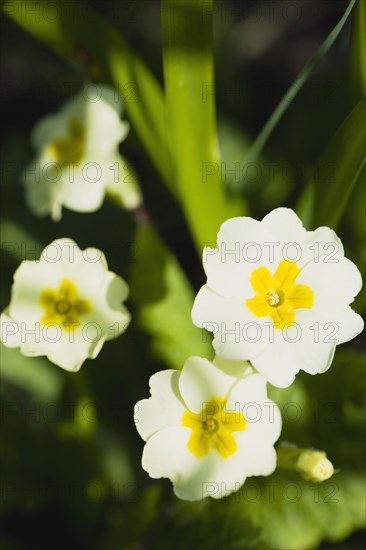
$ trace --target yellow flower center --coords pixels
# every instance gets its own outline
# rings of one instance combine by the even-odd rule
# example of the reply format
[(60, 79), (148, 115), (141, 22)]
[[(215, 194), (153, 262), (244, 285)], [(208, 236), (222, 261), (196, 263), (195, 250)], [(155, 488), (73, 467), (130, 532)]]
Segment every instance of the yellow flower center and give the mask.
[(279, 264), (276, 271), (273, 276), (267, 268), (263, 266), (253, 271), (250, 280), (253, 290), (258, 293), (254, 297), (245, 301), (248, 308), (258, 317), (264, 317), (269, 316), (273, 320), (275, 329), (280, 329), (291, 326), (295, 321), (295, 310), (299, 308), (311, 308), (314, 300), (314, 293), (312, 289), (305, 285), (295, 284), (296, 278), (300, 272), (297, 264), (283, 259)]
[(188, 410), (184, 413), (181, 421), (183, 426), (191, 428), (192, 432), (187, 445), (191, 453), (200, 458), (208, 454), (210, 447), (214, 449), (225, 459), (237, 451), (237, 444), (232, 432), (245, 431), (246, 422), (243, 414), (239, 411), (225, 411), (226, 402), (223, 398), (213, 397), (210, 401), (204, 404), (200, 413), (194, 413)]
[(57, 138), (49, 145), (48, 150), (49, 154), (57, 161), (61, 168), (66, 165), (79, 163), (84, 153), (85, 133), (83, 124), (77, 119), (70, 119), (68, 125), (69, 133), (67, 137)]
[(271, 307), (277, 307), (281, 305), (282, 305), (284, 298), (284, 294), (282, 290), (280, 289), (271, 289), (265, 293), (265, 302)]
[(71, 281), (67, 279), (63, 279), (58, 290), (49, 288), (42, 291), (40, 295), (40, 304), (45, 309), (45, 313), (40, 322), (45, 325), (52, 324), (59, 324), (65, 331), (69, 332), (80, 326), (80, 316), (91, 312), (92, 309), (90, 300), (79, 299), (76, 285)]

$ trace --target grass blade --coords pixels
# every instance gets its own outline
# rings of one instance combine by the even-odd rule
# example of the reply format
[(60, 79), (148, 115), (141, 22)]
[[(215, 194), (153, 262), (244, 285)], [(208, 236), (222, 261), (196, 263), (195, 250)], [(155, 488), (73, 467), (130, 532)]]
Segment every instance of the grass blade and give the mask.
[(249, 151), (245, 159), (245, 164), (256, 161), (266, 144), (272, 133), (284, 115), (291, 103), (298, 94), (321, 60), (331, 47), (344, 27), (350, 15), (355, 4), (356, 0), (351, 0), (343, 16), (324, 41), (313, 56), (303, 68), (293, 83), (286, 92), (269, 119), (257, 137)]

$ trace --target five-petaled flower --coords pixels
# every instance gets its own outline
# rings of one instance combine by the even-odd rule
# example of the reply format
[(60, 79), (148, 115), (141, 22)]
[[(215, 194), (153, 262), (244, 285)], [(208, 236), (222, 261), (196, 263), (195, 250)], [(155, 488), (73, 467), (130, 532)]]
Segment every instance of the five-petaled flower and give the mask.
[(259, 374), (254, 374), (246, 362), (229, 361), (216, 357), (213, 362), (199, 357), (189, 357), (181, 371), (169, 370), (158, 372), (150, 378), (151, 397), (137, 403), (135, 407), (135, 420), (137, 429), (146, 443), (143, 453), (142, 465), (152, 478), (169, 477), (174, 485), (175, 495), (186, 500), (199, 500), (208, 496), (219, 498), (239, 489), (248, 476), (270, 475), (276, 467), (276, 453), (273, 446), (281, 432), (281, 418), (277, 406), (267, 398), (265, 379)]
[(348, 306), (361, 289), (362, 283), (360, 274), (356, 266), (345, 257), (341, 242), (334, 231), (326, 227), (320, 227), (314, 231), (306, 231), (298, 217), (291, 209), (277, 208), (266, 216), (261, 222), (248, 217), (241, 217), (230, 219), (223, 223), (219, 232), (217, 248), (204, 248), (204, 266), (207, 276), (207, 283), (198, 293), (192, 311), (192, 319), (195, 324), (214, 333), (214, 347), (217, 354), (232, 360), (247, 360), (273, 384), (280, 387), (290, 386), (300, 369), (312, 374), (324, 372), (331, 365), (336, 345), (350, 340), (362, 331), (363, 319)]
[(26, 192), (26, 200), (31, 211), (38, 216), (51, 215), (55, 222), (61, 219), (63, 206), (76, 212), (91, 212), (99, 209), (107, 191), (116, 196), (126, 208), (135, 208), (141, 202), (141, 196), (118, 152), (118, 144), (126, 138), (129, 128), (128, 123), (121, 120), (122, 102), (113, 89), (106, 86), (92, 84), (92, 90), (87, 86), (76, 96), (67, 102), (58, 113), (47, 116), (37, 123), (32, 133), (31, 139), (37, 155), (34, 161), (25, 169), (23, 176)]
[(40, 261), (23, 261), (15, 273), (10, 303), (1, 315), (1, 340), (7, 347), (19, 347), (23, 355), (32, 356), (46, 355), (50, 361), (67, 370), (77, 372), (86, 358), (96, 358), (105, 341), (115, 338), (126, 329), (130, 321), (130, 314), (122, 303), (128, 297), (128, 287), (123, 279), (110, 271), (103, 253), (99, 249), (89, 248), (81, 251), (74, 241), (65, 238), (53, 241), (42, 252)]

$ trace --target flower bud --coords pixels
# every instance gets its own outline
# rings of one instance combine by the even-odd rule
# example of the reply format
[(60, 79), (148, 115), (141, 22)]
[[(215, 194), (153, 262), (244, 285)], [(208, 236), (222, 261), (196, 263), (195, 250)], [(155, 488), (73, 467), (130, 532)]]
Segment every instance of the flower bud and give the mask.
[(288, 443), (283, 443), (277, 450), (277, 463), (279, 467), (298, 472), (304, 479), (313, 482), (321, 482), (331, 477), (335, 471), (332, 463), (327, 457), (325, 452), (314, 449), (304, 449)]
[(297, 462), (297, 468), (304, 479), (314, 482), (320, 482), (330, 478), (334, 474), (334, 469), (333, 465), (327, 457), (324, 451), (306, 450), (301, 453)]

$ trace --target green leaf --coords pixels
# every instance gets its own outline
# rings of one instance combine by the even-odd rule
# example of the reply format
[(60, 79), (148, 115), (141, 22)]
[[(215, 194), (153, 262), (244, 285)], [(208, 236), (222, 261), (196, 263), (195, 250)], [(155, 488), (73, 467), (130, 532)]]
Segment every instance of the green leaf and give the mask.
[(27, 357), (22, 355), (18, 349), (10, 349), (0, 343), (1, 357), (1, 379), (16, 385), (29, 393), (35, 401), (48, 402), (56, 401), (59, 397), (63, 387), (63, 378), (60, 369), (43, 357)]
[(79, 2), (56, 0), (51, 5), (45, 0), (30, 0), (25, 3), (23, 0), (8, 0), (2, 4), (2, 11), (29, 33), (67, 59), (76, 59), (80, 56), (84, 59), (90, 75), (97, 81), (111, 81), (124, 99), (125, 108), (134, 130), (139, 136), (144, 147), (154, 163), (165, 183), (173, 191), (173, 180), (171, 175), (166, 136), (165, 113), (162, 90), (157, 80), (136, 54), (131, 49), (117, 31), (100, 16)]
[(302, 221), (304, 225), (304, 227), (308, 228), (312, 226), (312, 222), (314, 213), (315, 189), (315, 185), (313, 181), (309, 181), (305, 186), (302, 191), (296, 205), (295, 210), (297, 214)]
[(167, 526), (163, 540), (154, 547), (167, 549), (174, 542), (174, 547), (183, 550), (190, 547), (211, 550), (222, 547), (226, 549), (291, 550), (310, 550), (318, 547), (322, 540), (337, 541), (344, 539), (354, 530), (364, 525), (364, 484), (365, 478), (361, 473), (343, 472), (322, 484), (312, 484), (278, 470), (275, 474), (267, 478), (252, 478), (233, 496), (217, 501), (211, 500), (193, 504), (176, 502), (174, 507), (173, 518)]
[(357, 0), (351, 0), (343, 16), (321, 45), (313, 56), (303, 68), (291, 86), (290, 86), (254, 142), (245, 159), (245, 164), (256, 161), (266, 144), (272, 133), (293, 101), (307, 81), (319, 63), (334, 43), (347, 21)]
[(365, 0), (358, 0), (355, 7), (351, 35), (350, 62), (350, 78), (351, 94), (356, 101), (366, 95), (366, 4)]
[(221, 176), (221, 169), (216, 128), (214, 93), (213, 49), (212, 38), (212, 2), (205, 0), (163, 0), (161, 6), (163, 42), (163, 61), (168, 127), (168, 137), (174, 169), (174, 177), (178, 190), (178, 194), (198, 249), (201, 252), (203, 242), (214, 242), (220, 225), (227, 218), (243, 213), (243, 204), (239, 202), (234, 203), (226, 194)]
[[(349, 257), (358, 267), (361, 273), (366, 272), (366, 248), (364, 244), (366, 240), (366, 223), (364, 210), (366, 202), (366, 164), (364, 164), (347, 207), (342, 223), (342, 228), (346, 228), (347, 234), (347, 249), (349, 252)], [(364, 285), (351, 307), (357, 312), (361, 314), (365, 312), (366, 308), (366, 286)]]
[(361, 173), (366, 161), (366, 152), (365, 148), (366, 138), (366, 98), (362, 98), (341, 125), (335, 134), (321, 158), (316, 168), (315, 178), (316, 182), (315, 197), (314, 226), (327, 225), (335, 229), (342, 217), (353, 189)]
[(175, 258), (162, 243), (157, 235), (150, 227), (140, 227), (137, 231), (134, 245), (133, 260), (130, 279), (131, 299), (136, 309), (135, 314), (135, 320), (147, 334), (151, 335), (151, 347), (154, 354), (164, 361), (171, 368), (181, 369), (186, 359), (191, 355), (197, 355), (210, 358), (213, 354), (209, 339), (197, 328), (193, 324), (191, 320), (191, 311), (194, 299), (194, 293), (186, 277)]

